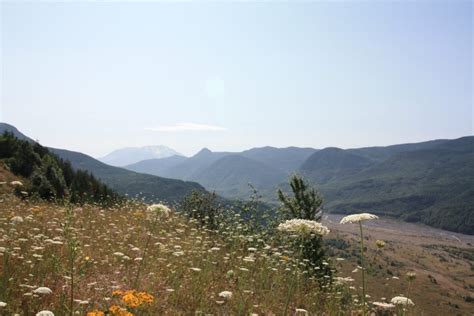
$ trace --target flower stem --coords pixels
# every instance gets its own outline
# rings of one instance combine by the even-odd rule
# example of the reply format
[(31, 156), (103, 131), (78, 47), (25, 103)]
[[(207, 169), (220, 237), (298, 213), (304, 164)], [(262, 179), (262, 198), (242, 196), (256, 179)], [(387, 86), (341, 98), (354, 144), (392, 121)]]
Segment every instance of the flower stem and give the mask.
[(366, 295), (365, 280), (365, 270), (363, 258), (364, 256), (364, 247), (363, 236), (362, 221), (359, 221), (360, 232), (361, 238), (361, 253), (360, 257), (361, 261), (361, 265), (362, 269), (361, 268), (362, 274), (362, 289), (363, 291), (362, 296), (363, 312), (363, 316), (365, 316), (366, 313), (365, 312), (366, 307), (365, 304)]

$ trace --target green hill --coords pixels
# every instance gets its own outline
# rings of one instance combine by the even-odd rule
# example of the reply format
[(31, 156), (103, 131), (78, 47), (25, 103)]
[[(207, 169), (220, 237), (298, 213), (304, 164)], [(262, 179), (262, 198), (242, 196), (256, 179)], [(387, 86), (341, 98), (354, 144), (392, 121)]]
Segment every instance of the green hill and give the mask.
[(356, 173), (372, 165), (374, 162), (366, 158), (338, 148), (327, 148), (316, 152), (309, 157), (302, 165), (300, 169), (302, 173), (309, 177), (310, 179), (319, 184), (324, 184), (339, 177), (351, 175)]
[(27, 181), (16, 187), (16, 193), (23, 197), (38, 198), (59, 202), (68, 201), (72, 203), (81, 203), (90, 202), (104, 204), (110, 204), (122, 199), (114, 192), (90, 173), (82, 170), (74, 170), (69, 161), (66, 161), (53, 154), (48, 148), (43, 147), (39, 144), (30, 140), (19, 132), (14, 133), (11, 131), (5, 130), (0, 136), (0, 159), (7, 169), (17, 176), (21, 177)]
[(268, 147), (254, 148), (241, 152), (240, 155), (263, 163), (273, 168), (288, 174), (292, 173), (299, 169), (303, 162), (307, 160), (311, 155), (317, 151), (316, 149), (310, 148), (286, 147), (288, 148), (278, 148), (267, 146)]
[[(378, 162), (373, 160), (372, 164), (357, 171), (345, 172), (340, 173), (327, 181), (320, 181), (320, 177), (313, 177), (319, 172), (306, 166), (306, 174), (323, 192), (327, 200), (326, 208), (331, 211), (342, 213), (348, 213), (364, 211), (396, 217), (409, 221), (420, 222), (433, 226), (449, 230), (470, 234), (474, 234), (474, 137), (466, 137), (455, 140), (431, 142), (425, 149), (416, 149), (403, 152), (397, 151), (384, 160)], [(352, 163), (357, 166), (361, 160), (356, 156), (357, 151), (351, 150)], [(368, 149), (365, 153), (373, 154)]]
[(74, 168), (90, 171), (113, 189), (120, 193), (133, 197), (142, 197), (149, 201), (160, 201), (173, 202), (181, 200), (183, 197), (189, 194), (194, 190), (205, 190), (202, 186), (197, 183), (159, 177), (151, 175), (134, 172), (118, 167), (109, 166), (87, 155), (77, 152), (52, 148), (51, 150), (63, 159), (69, 160)]
[(173, 167), (186, 160), (186, 157), (175, 155), (174, 156), (163, 158), (148, 159), (140, 161), (136, 163), (125, 166), (124, 168), (132, 171), (154, 175), (158, 176), (162, 176), (169, 168)]
[[(179, 201), (194, 190), (204, 191), (205, 189), (197, 183), (159, 177), (147, 174), (138, 173), (121, 168), (107, 165), (87, 155), (77, 152), (61, 149), (47, 148), (52, 152), (65, 161), (69, 161), (73, 169), (86, 171), (102, 181), (113, 190), (121, 194), (125, 194), (133, 197), (137, 196), (145, 199), (150, 202), (155, 201), (161, 201), (172, 202)], [(0, 123), (0, 132), (9, 131), (19, 138), (33, 142), (30, 138), (24, 135), (13, 126), (5, 123)]]
[(276, 190), (276, 185), (281, 179), (285, 179), (286, 175), (283, 171), (273, 168), (261, 162), (235, 154), (226, 156), (216, 161), (192, 177), (208, 189), (226, 197), (241, 198), (247, 198), (251, 193), (251, 189), (249, 183), (262, 191)]

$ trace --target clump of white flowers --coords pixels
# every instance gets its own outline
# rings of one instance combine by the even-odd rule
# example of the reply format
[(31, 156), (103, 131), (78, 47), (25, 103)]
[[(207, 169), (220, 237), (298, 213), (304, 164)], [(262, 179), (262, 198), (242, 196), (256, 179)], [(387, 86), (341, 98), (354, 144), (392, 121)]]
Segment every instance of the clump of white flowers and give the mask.
[(33, 293), (38, 294), (51, 294), (52, 292), (52, 290), (50, 288), (46, 287), (39, 287), (33, 291)]
[(309, 235), (314, 234), (323, 236), (328, 234), (330, 232), (328, 228), (320, 223), (315, 221), (302, 219), (291, 219), (279, 224), (278, 229), (279, 231), (296, 233), (302, 235)]
[(38, 316), (54, 316), (54, 313), (50, 311), (47, 310), (43, 310), (39, 312), (35, 315)]
[(402, 296), (396, 296), (391, 299), (391, 303), (397, 305), (405, 305), (403, 306), (411, 305), (415, 305), (412, 300), (406, 297)]
[(346, 216), (341, 219), (340, 224), (353, 223), (360, 222), (368, 220), (378, 219), (378, 216), (368, 213), (361, 213), (359, 214), (354, 214)]
[(234, 294), (230, 291), (223, 291), (219, 293), (218, 296), (228, 300), (229, 299), (231, 299), (233, 295)]
[(164, 217), (169, 217), (171, 210), (165, 205), (160, 203), (158, 204), (153, 204), (147, 207), (147, 213), (153, 217), (155, 216)]
[(15, 216), (11, 218), (10, 222), (13, 224), (21, 223), (25, 220), (20, 216)]
[(416, 273), (414, 272), (407, 272), (406, 275), (408, 280), (411, 281), (415, 279), (416, 277)]

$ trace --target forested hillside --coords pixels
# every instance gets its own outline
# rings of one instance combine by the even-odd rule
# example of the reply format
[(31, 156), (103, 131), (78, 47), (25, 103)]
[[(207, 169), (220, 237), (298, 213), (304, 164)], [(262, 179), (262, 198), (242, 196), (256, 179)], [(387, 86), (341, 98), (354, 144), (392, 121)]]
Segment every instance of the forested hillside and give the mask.
[(27, 183), (17, 184), (17, 193), (24, 196), (38, 197), (49, 200), (67, 200), (73, 203), (95, 202), (104, 203), (109, 203), (119, 199), (119, 196), (89, 172), (81, 170), (74, 170), (69, 161), (61, 159), (52, 153), (46, 148), (37, 143), (26, 140), (18, 139), (13, 133), (5, 132), (0, 137), (0, 159), (14, 174), (27, 179)]

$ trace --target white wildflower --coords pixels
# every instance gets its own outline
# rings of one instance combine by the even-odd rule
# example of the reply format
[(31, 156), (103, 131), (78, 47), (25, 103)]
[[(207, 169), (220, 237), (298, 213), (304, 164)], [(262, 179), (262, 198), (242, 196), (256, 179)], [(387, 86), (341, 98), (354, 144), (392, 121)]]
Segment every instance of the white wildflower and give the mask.
[(377, 307), (381, 309), (390, 309), (395, 307), (395, 305), (390, 303), (380, 302), (373, 302), (372, 304)]
[(20, 216), (15, 216), (11, 218), (10, 222), (13, 224), (20, 223), (24, 221), (22, 217)]
[(46, 287), (39, 287), (33, 291), (33, 293), (38, 294), (51, 294), (52, 292), (52, 290), (50, 288)]
[(315, 234), (323, 236), (329, 234), (329, 229), (321, 224), (315, 221), (302, 219), (292, 219), (284, 222), (279, 225), (277, 229), (280, 231), (298, 233), (304, 235)]
[(226, 299), (231, 299), (233, 295), (233, 293), (229, 291), (223, 291), (219, 293), (218, 296), (223, 298)]
[(412, 300), (406, 297), (400, 296), (396, 296), (391, 299), (391, 303), (397, 305), (415, 305)]
[(368, 213), (362, 213), (358, 214), (354, 214), (346, 216), (341, 219), (340, 224), (351, 223), (359, 222), (363, 221), (368, 220), (378, 219), (378, 216)]
[(38, 316), (54, 316), (54, 313), (50, 311), (47, 310), (43, 310), (39, 312), (35, 315)]
[(4, 307), (7, 306), (7, 303), (0, 301), (0, 307)]
[(165, 217), (169, 217), (171, 211), (166, 205), (162, 204), (153, 204), (147, 207), (147, 211), (149, 214), (149, 219), (153, 219), (155, 217), (153, 216)]

